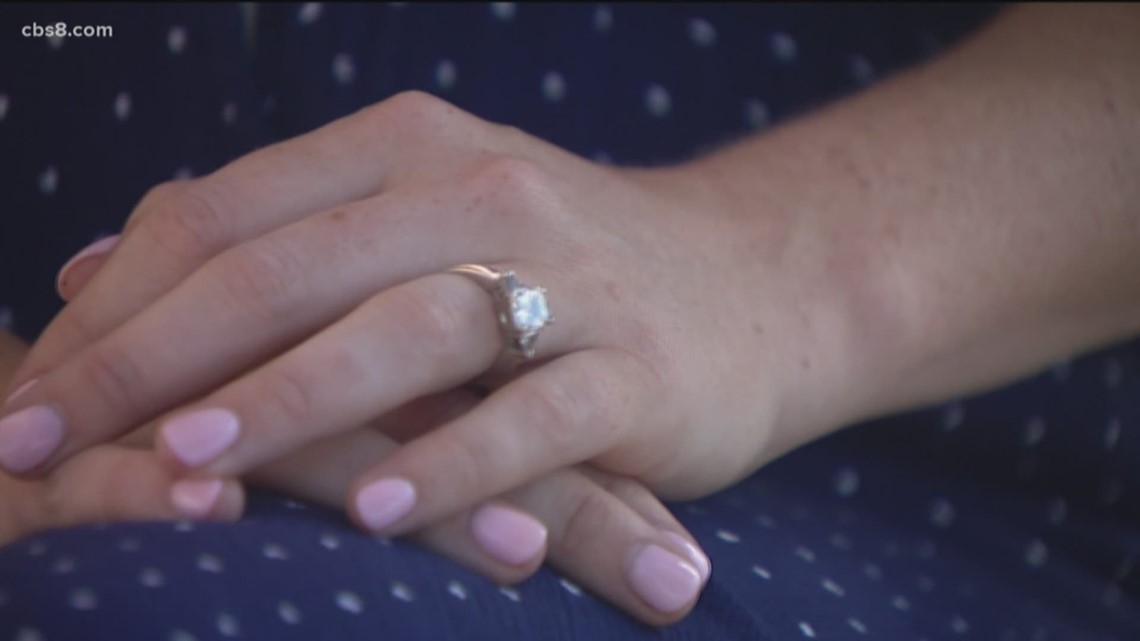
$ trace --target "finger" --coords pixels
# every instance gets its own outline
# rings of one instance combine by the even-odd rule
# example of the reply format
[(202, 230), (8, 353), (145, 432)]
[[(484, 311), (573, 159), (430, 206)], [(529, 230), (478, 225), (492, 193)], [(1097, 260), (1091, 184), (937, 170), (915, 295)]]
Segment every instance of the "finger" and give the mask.
[(120, 235), (112, 235), (97, 240), (73, 256), (60, 270), (57, 277), (56, 289), (59, 294), (65, 301), (70, 301), (82, 290), (107, 259), (120, 239)]
[[(490, 368), (503, 346), (492, 298), (472, 280), (453, 274), (434, 274), (384, 291), (335, 324), (280, 357), (226, 385), (190, 407), (162, 421), (159, 449), (179, 468), (197, 471), (197, 476), (235, 476), (320, 437), (365, 423), (415, 398), (454, 388)], [(544, 349), (560, 349), (573, 333), (573, 325), (566, 323), (552, 336), (543, 336)]]
[(426, 144), (463, 124), (469, 141), (477, 119), (427, 94), (406, 92), (301, 136), (266, 147), (238, 159), (205, 177), (162, 184), (147, 193), (130, 216), (120, 248), (84, 291), (51, 322), (12, 381), (12, 389), (55, 366), (132, 317), (222, 250), (327, 208), (362, 199), (384, 190), (397, 166), (406, 172), (422, 165), (446, 166), (444, 159), (431, 158), (428, 152), (446, 154), (451, 146)]
[(210, 484), (187, 488), (174, 502), (171, 497), (174, 480), (169, 472), (151, 452), (111, 445), (94, 448), (76, 457), (45, 481), (26, 484), (33, 497), (28, 503), (32, 510), (25, 522), (30, 530), (63, 527), (101, 521), (177, 519), (185, 517), (187, 508), (196, 519), (231, 520), (239, 518), (244, 506), (244, 494), (240, 485), (233, 481), (215, 481)]
[(622, 351), (597, 349), (573, 353), (557, 359), (499, 389), (471, 412), (405, 445), (357, 481), (352, 494), (351, 514), (367, 530), (394, 536), (414, 530), (560, 468), (590, 459), (618, 445), (630, 425), (648, 414), (649, 390), (642, 362)]

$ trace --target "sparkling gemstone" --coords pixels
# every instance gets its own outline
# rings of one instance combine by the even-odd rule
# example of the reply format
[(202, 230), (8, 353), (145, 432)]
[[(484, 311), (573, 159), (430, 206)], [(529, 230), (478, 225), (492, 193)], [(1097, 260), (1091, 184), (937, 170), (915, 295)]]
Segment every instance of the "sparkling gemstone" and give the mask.
[(524, 332), (536, 331), (544, 326), (550, 316), (545, 297), (541, 290), (532, 288), (522, 288), (514, 290), (511, 294), (511, 311), (512, 321), (515, 327)]

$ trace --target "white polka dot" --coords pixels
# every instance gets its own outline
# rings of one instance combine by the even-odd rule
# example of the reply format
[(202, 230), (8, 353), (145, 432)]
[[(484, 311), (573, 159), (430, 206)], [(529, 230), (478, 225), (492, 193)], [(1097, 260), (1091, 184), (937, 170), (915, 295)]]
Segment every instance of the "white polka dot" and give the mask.
[(694, 504), (687, 504), (684, 509), (689, 513), (698, 516), (703, 516), (708, 515), (708, 511), (698, 505)]
[(363, 610), (363, 602), (357, 594), (351, 591), (344, 590), (337, 593), (335, 597), (335, 601), (340, 608), (345, 611), (354, 614), (360, 614)]
[(935, 582), (931, 577), (927, 576), (922, 576), (917, 580), (917, 585), (920, 591), (925, 592), (930, 592), (934, 590), (935, 586)]
[(785, 63), (793, 61), (797, 57), (798, 47), (794, 38), (788, 33), (778, 32), (771, 35), (769, 42), (770, 49), (774, 57), (778, 60)]
[(610, 154), (603, 150), (599, 150), (593, 153), (592, 158), (595, 162), (602, 164), (608, 165), (612, 165), (614, 161)]
[(1048, 558), (1048, 552), (1046, 544), (1039, 540), (1033, 540), (1026, 546), (1024, 557), (1026, 564), (1032, 568), (1040, 568), (1045, 564)]
[(717, 32), (715, 26), (707, 20), (700, 18), (692, 18), (688, 24), (688, 30), (689, 36), (693, 42), (699, 46), (707, 47), (715, 44), (717, 40)]
[(267, 543), (262, 550), (263, 556), (269, 559), (278, 560), (287, 560), (289, 557), (289, 553), (284, 547), (279, 544), (273, 543)]
[(770, 125), (770, 114), (768, 106), (763, 102), (757, 99), (747, 99), (744, 105), (744, 116), (746, 124), (753, 129), (761, 129)]
[(190, 167), (182, 166), (175, 170), (173, 177), (176, 180), (185, 180), (193, 177), (193, 172)]
[(188, 533), (194, 531), (195, 527), (194, 522), (187, 520), (180, 520), (174, 524), (173, 529), (175, 532), (182, 533)]
[(333, 58), (331, 69), (333, 77), (337, 82), (343, 85), (351, 84), (354, 80), (356, 75), (356, 67), (354, 57), (347, 53), (340, 53)]
[(335, 550), (339, 548), (341, 543), (338, 537), (331, 533), (323, 533), (320, 538), (320, 544), (328, 550)]
[(645, 96), (645, 105), (650, 114), (656, 117), (664, 117), (671, 111), (671, 98), (669, 93), (662, 85), (654, 84), (647, 89)]
[(510, 600), (514, 602), (520, 602), (521, 598), (520, 594), (512, 588), (508, 587), (501, 587), (499, 590), (502, 595), (506, 597)]
[(72, 573), (75, 570), (76, 564), (74, 559), (70, 557), (60, 557), (52, 564), (51, 573), (57, 575), (63, 575)]
[(406, 6), (407, 6), (408, 2), (389, 2), (389, 7), (393, 9), (401, 9)]
[(36, 540), (29, 543), (27, 551), (30, 556), (41, 556), (47, 552), (47, 546), (44, 542)]
[(300, 7), (297, 13), (297, 21), (303, 25), (310, 25), (317, 21), (321, 16), (324, 7), (319, 3), (313, 2), (307, 2)]
[(752, 565), (752, 572), (761, 578), (766, 580), (770, 580), (772, 575), (768, 569), (758, 565)]
[(189, 632), (181, 629), (176, 629), (171, 631), (170, 635), (167, 637), (168, 641), (197, 641), (196, 637)]
[(119, 541), (118, 546), (119, 549), (124, 552), (131, 552), (136, 551), (140, 548), (141, 544), (138, 539), (130, 538), (124, 538)]
[(853, 549), (853, 542), (846, 536), (840, 533), (833, 533), (829, 539), (832, 546), (843, 551), (849, 551)]
[(801, 621), (798, 625), (798, 627), (802, 635), (807, 638), (816, 638), (816, 634), (813, 628), (809, 623)]
[(0, 94), (0, 121), (4, 120), (9, 110), (10, 102), (10, 98), (5, 94)]
[(293, 604), (287, 601), (283, 601), (278, 604), (277, 611), (280, 618), (286, 623), (292, 625), (298, 624), (302, 619), (301, 611)]
[(970, 631), (970, 627), (969, 622), (959, 615), (955, 615), (950, 622), (950, 629), (957, 634), (963, 635)]
[(56, 50), (60, 49), (64, 43), (64, 37), (57, 35), (47, 36), (46, 41), (48, 45), (51, 49)]
[(900, 595), (895, 595), (891, 600), (891, 605), (896, 609), (900, 611), (907, 611), (911, 608), (909, 600), (905, 597)]
[(171, 54), (179, 54), (183, 52), (186, 46), (188, 38), (186, 29), (181, 26), (175, 26), (170, 28), (167, 34), (167, 47)]
[(954, 521), (956, 517), (956, 511), (953, 505), (945, 499), (940, 498), (935, 500), (930, 504), (929, 511), (929, 519), (933, 525), (943, 528), (949, 527)]
[(595, 10), (593, 16), (593, 25), (595, 30), (599, 32), (605, 32), (612, 28), (614, 20), (612, 10), (608, 5), (600, 5)]
[(739, 543), (740, 539), (739, 535), (734, 532), (726, 530), (721, 529), (716, 532), (716, 536), (723, 541), (730, 543)]
[(804, 561), (810, 563), (815, 561), (816, 557), (813, 551), (804, 546), (797, 546), (794, 551), (795, 555)]
[(24, 627), (19, 629), (16, 633), (15, 637), (13, 637), (13, 641), (44, 641), (44, 636), (37, 629)]
[(96, 593), (92, 590), (88, 588), (76, 588), (70, 593), (69, 602), (74, 609), (86, 611), (92, 610), (96, 608), (98, 604), (98, 599)]
[(282, 501), (282, 505), (288, 509), (293, 510), (303, 510), (308, 509), (306, 505), (298, 501), (291, 499), (287, 498)]
[(871, 563), (864, 564), (863, 570), (865, 575), (872, 580), (880, 580), (883, 576), (883, 571), (877, 564)]
[(457, 68), (454, 62), (448, 59), (443, 59), (437, 65), (435, 72), (436, 83), (441, 89), (446, 90), (450, 89), (456, 83), (457, 77)]
[(544, 76), (542, 80), (542, 93), (545, 99), (550, 102), (559, 102), (564, 98), (566, 91), (566, 84), (562, 75), (555, 71), (549, 71)]
[(774, 529), (777, 527), (777, 523), (773, 518), (766, 514), (760, 514), (755, 517), (755, 522), (759, 525), (767, 529)]
[(566, 591), (574, 596), (581, 596), (582, 592), (579, 586), (568, 579), (564, 577), (560, 579), (560, 584)]
[(863, 622), (858, 619), (852, 617), (847, 619), (848, 626), (856, 632), (860, 634), (867, 634), (868, 631), (866, 626)]
[(1104, 446), (1106, 450), (1112, 450), (1117, 446), (1122, 430), (1122, 424), (1119, 417), (1113, 417), (1107, 424), (1104, 435)]
[(227, 125), (231, 125), (236, 122), (238, 115), (238, 106), (233, 102), (227, 102), (223, 105), (222, 114), (222, 121)]
[(147, 567), (141, 570), (138, 579), (140, 584), (146, 587), (153, 588), (162, 587), (165, 583), (165, 578), (163, 574), (159, 569)]
[(121, 92), (116, 97), (113, 106), (113, 110), (116, 117), (119, 121), (125, 121), (130, 117), (132, 103), (130, 94), (126, 92)]
[(215, 624), (218, 631), (223, 637), (236, 637), (240, 635), (240, 625), (237, 619), (232, 615), (225, 612), (220, 612), (217, 617)]
[(845, 589), (833, 580), (829, 578), (824, 578), (821, 583), (822, 588), (828, 592), (838, 597), (842, 597), (846, 595)]
[(14, 311), (9, 307), (0, 307), (0, 329), (8, 330), (12, 328), (14, 324)]
[(1123, 366), (1119, 359), (1114, 357), (1107, 360), (1105, 365), (1104, 376), (1105, 383), (1108, 387), (1113, 388), (1119, 387), (1123, 379)]
[(448, 584), (448, 592), (456, 598), (460, 600), (466, 600), (468, 595), (467, 590), (463, 584), (456, 580), (451, 580)]
[(391, 583), (390, 588), (390, 594), (399, 600), (406, 602), (412, 602), (415, 598), (415, 594), (411, 587), (399, 581)]
[(490, 12), (498, 19), (504, 21), (508, 21), (512, 19), (516, 12), (516, 4), (513, 2), (492, 2), (490, 5)]
[(854, 80), (861, 85), (866, 85), (872, 82), (875, 75), (875, 71), (871, 62), (865, 57), (861, 55), (853, 55), (849, 60), (851, 74)]
[(947, 432), (956, 430), (963, 424), (965, 417), (965, 408), (963, 404), (959, 402), (955, 402), (945, 407), (942, 412), (941, 419), (942, 429)]
[(839, 496), (848, 497), (856, 493), (859, 490), (860, 478), (858, 473), (854, 468), (843, 468), (836, 472), (833, 481), (834, 490)]
[(201, 554), (197, 559), (196, 565), (199, 570), (210, 573), (221, 573), (224, 569), (223, 561), (217, 556), (210, 554)]
[(53, 166), (49, 166), (38, 176), (38, 185), (41, 192), (45, 195), (51, 195), (58, 189), (59, 177), (57, 169)]
[(1046, 425), (1044, 421), (1041, 417), (1034, 417), (1029, 420), (1024, 429), (1022, 439), (1023, 446), (1028, 447), (1033, 447), (1040, 443), (1044, 438), (1046, 433)]

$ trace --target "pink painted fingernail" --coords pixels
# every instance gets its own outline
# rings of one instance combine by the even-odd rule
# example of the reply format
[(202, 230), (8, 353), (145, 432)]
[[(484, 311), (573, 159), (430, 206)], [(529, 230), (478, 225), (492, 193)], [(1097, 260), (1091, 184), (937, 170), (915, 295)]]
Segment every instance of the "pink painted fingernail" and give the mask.
[(57, 290), (64, 280), (67, 272), (78, 263), (83, 260), (108, 253), (117, 245), (121, 237), (120, 235), (113, 235), (97, 240), (81, 250), (70, 259), (65, 264), (59, 271), (57, 277)]
[(356, 505), (361, 519), (370, 530), (379, 531), (399, 520), (411, 510), (416, 500), (415, 490), (411, 483), (406, 480), (397, 478), (389, 478), (375, 482), (365, 487), (357, 494)]
[(662, 530), (666, 535), (685, 550), (699, 573), (702, 581), (705, 582), (711, 574), (711, 562), (701, 549), (686, 538), (675, 532), (667, 530)]
[(702, 581), (698, 570), (688, 561), (654, 544), (646, 544), (635, 550), (629, 576), (630, 583), (643, 600), (662, 613), (672, 613), (681, 609), (696, 597), (702, 585)]
[(171, 489), (171, 502), (178, 511), (186, 516), (193, 518), (202, 518), (208, 515), (213, 509), (223, 489), (223, 481), (216, 479), (207, 479), (201, 480), (187, 479), (176, 482)]
[(175, 417), (165, 422), (161, 428), (162, 437), (172, 453), (184, 464), (189, 467), (198, 467), (214, 459), (235, 442), (239, 433), (239, 422), (237, 416), (228, 410), (216, 409), (206, 409), (192, 412)]
[(4, 403), (4, 407), (6, 407), (13, 403), (16, 398), (33, 387), (38, 381), (38, 379), (32, 379), (27, 381), (21, 385), (7, 397)]
[(541, 522), (522, 512), (494, 504), (486, 504), (478, 509), (471, 518), (472, 534), (481, 547), (494, 558), (509, 565), (521, 565), (532, 560), (543, 550), (547, 537), (547, 529)]
[(62, 441), (64, 433), (64, 424), (61, 416), (53, 409), (45, 405), (36, 405), (19, 411), (0, 420), (0, 465), (9, 472), (18, 474), (31, 470), (49, 457)]

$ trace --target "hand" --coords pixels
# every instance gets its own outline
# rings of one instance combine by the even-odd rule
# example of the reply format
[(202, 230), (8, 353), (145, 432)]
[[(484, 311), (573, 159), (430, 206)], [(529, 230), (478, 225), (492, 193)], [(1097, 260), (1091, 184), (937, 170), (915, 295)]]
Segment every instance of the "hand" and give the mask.
[(480, 262), (517, 272), (524, 281), (546, 286), (559, 321), (538, 340), (538, 365), (502, 386), (470, 412), (405, 444), (355, 481), (351, 512), (363, 527), (389, 535), (406, 534), (556, 470), (586, 462), (617, 475), (636, 478), (664, 497), (694, 497), (730, 484), (841, 415), (843, 315), (824, 278), (829, 272), (792, 216), (780, 210), (760, 221), (730, 215), (699, 171), (614, 169), (589, 163), (512, 128), (489, 124), (425, 94), (405, 93), (305, 136), (253, 153), (200, 180), (161, 186), (142, 200), (105, 267), (44, 334), (16, 381), (39, 380), (12, 400), (0, 436), (9, 441), (35, 433), (44, 446), (4, 465), (17, 474), (42, 474), (74, 454), (164, 412), (159, 447), (179, 474), (231, 478), (315, 441), (369, 421), (413, 399), (454, 388), (489, 368), (501, 346), (489, 295), (463, 276), (438, 273), (457, 263)]

